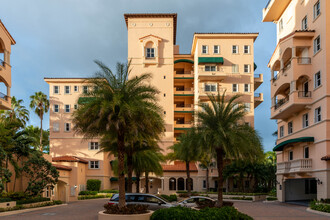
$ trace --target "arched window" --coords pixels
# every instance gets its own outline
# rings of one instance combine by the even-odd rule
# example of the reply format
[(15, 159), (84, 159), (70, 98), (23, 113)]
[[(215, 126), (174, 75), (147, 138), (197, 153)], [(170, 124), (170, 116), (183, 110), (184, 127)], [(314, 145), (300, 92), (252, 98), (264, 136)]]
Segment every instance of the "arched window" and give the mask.
[(182, 177), (178, 178), (178, 190), (184, 190), (185, 186), (185, 182), (184, 178), (180, 178)]
[[(192, 191), (193, 189), (193, 180), (194, 179), (190, 178), (191, 188)], [(186, 190), (188, 190), (188, 182), (189, 182), (187, 177), (186, 182)]]
[(176, 179), (174, 178), (170, 178), (169, 181), (169, 190), (176, 190)]

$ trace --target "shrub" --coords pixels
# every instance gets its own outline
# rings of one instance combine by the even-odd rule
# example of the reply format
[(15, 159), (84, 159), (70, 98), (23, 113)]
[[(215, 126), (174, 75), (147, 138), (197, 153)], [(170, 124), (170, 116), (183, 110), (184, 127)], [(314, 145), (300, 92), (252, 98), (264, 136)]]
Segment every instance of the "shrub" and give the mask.
[(0, 198), (0, 203), (8, 202), (13, 201), (11, 198)]
[(206, 219), (219, 220), (226, 220), (230, 219), (247, 220), (252, 220), (252, 218), (242, 213), (238, 212), (235, 208), (231, 207), (213, 208), (206, 208), (199, 211), (188, 208), (182, 207), (172, 207), (174, 208), (162, 209), (158, 210), (153, 213), (150, 219), (151, 220), (165, 220), (169, 219), (192, 220)]
[(277, 197), (267, 197), (266, 200), (269, 201), (273, 201), (277, 200)]
[(117, 190), (103, 190), (99, 191), (99, 193), (119, 193), (119, 191)]
[(33, 197), (35, 198), (30, 198), (16, 201), (16, 204), (19, 205), (34, 203), (41, 202), (50, 201), (50, 198), (38, 197)]
[(132, 204), (124, 206), (126, 207), (120, 208), (119, 207), (119, 206), (115, 204), (116, 205), (105, 204), (104, 207), (106, 209), (104, 213), (109, 214), (141, 214), (148, 213), (148, 206), (146, 205), (138, 205)]
[(87, 180), (87, 190), (90, 191), (97, 191), (97, 193), (100, 189), (101, 185), (101, 181), (97, 179), (91, 179)]
[(330, 203), (330, 199), (328, 198), (326, 199), (321, 199), (320, 202), (323, 203)]
[[(198, 206), (197, 208), (199, 209), (210, 208), (214, 208), (216, 205), (216, 201), (209, 200), (205, 200), (203, 201), (198, 201), (196, 202)], [(223, 201), (223, 206), (233, 206), (233, 202), (227, 201)]]
[(164, 194), (163, 194), (159, 196), (161, 196), (161, 197), (169, 202), (173, 202), (177, 201), (177, 197), (176, 194), (173, 194), (169, 196)]
[(31, 197), (26, 193), (22, 192), (9, 192), (5, 194), (4, 197), (7, 197), (15, 201), (20, 200), (27, 199)]
[(323, 212), (330, 213), (330, 205), (325, 203), (320, 203), (317, 201), (312, 201), (310, 204), (310, 208), (314, 210)]
[(81, 191), (80, 190), (79, 195), (97, 195), (98, 192), (96, 191)]
[(84, 200), (91, 199), (106, 198), (110, 198), (110, 196), (108, 196), (112, 194), (106, 194), (108, 195), (88, 195), (78, 196), (78, 200)]
[(222, 194), (226, 195), (235, 195), (250, 196), (254, 196), (267, 195), (267, 193), (250, 193), (236, 192), (229, 192), (225, 193)]
[(226, 199), (239, 200), (248, 200), (252, 201), (254, 199), (252, 197), (248, 197), (242, 196), (244, 197), (230, 197)]
[(62, 204), (62, 201), (58, 200), (54, 200), (54, 201), (41, 204), (39, 204), (33, 205), (29, 207), (25, 207), (22, 205), (17, 205), (13, 207), (9, 208), (0, 208), (0, 212), (11, 211), (19, 210), (24, 209), (32, 208), (43, 207), (47, 206), (58, 205)]

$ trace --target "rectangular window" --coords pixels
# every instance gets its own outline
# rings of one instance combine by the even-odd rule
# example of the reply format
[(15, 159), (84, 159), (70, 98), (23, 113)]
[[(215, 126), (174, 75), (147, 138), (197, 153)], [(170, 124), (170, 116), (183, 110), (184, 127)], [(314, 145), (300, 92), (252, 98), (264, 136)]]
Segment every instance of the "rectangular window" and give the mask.
[(83, 86), (83, 93), (86, 94), (88, 93), (88, 86)]
[(315, 74), (314, 75), (314, 88), (319, 88), (317, 87), (321, 86), (321, 72), (320, 71)]
[(205, 71), (208, 72), (212, 71), (212, 72), (216, 71), (216, 66), (205, 66)]
[(303, 128), (305, 128), (309, 126), (309, 120), (308, 113), (307, 113), (303, 115)]
[(70, 123), (66, 123), (64, 124), (65, 128), (64, 130), (67, 132), (71, 131), (70, 130)]
[(55, 104), (54, 107), (54, 112), (57, 113), (59, 112), (59, 105)]
[(75, 104), (74, 107), (75, 110), (79, 109), (78, 108), (78, 104)]
[(89, 149), (92, 150), (99, 150), (99, 143), (97, 142), (90, 142), (89, 145)]
[(319, 107), (315, 109), (315, 120), (314, 118), (315, 123), (320, 122), (322, 118), (321, 115), (321, 107)]
[(220, 46), (218, 45), (214, 45), (214, 54), (219, 54), (220, 52)]
[(320, 8), (320, 1), (317, 1), (313, 8), (314, 19), (316, 19), (320, 14), (321, 13)]
[(146, 48), (146, 58), (154, 58), (155, 56), (155, 48)]
[(292, 134), (293, 132), (293, 122), (292, 121), (288, 123), (288, 134)]
[(65, 113), (70, 113), (70, 105), (65, 105)]
[(215, 84), (205, 84), (204, 89), (205, 92), (216, 92), (217, 90), (217, 85)]
[(74, 92), (79, 92), (79, 86), (74, 86)]
[(307, 14), (302, 20), (302, 30), (307, 30), (308, 29), (307, 16)]
[(237, 45), (233, 45), (232, 48), (232, 53), (234, 54), (238, 54), (239, 52), (239, 46)]
[(245, 64), (244, 67), (244, 73), (250, 73), (251, 71), (251, 65), (247, 64)]
[(70, 94), (70, 86), (65, 86), (65, 94)]
[(239, 73), (239, 65), (237, 64), (232, 64), (232, 73)]
[(60, 90), (60, 87), (58, 86), (54, 86), (53, 89), (53, 93), (55, 94), (59, 94)]
[(202, 54), (208, 54), (208, 46), (206, 45), (202, 45)]
[(279, 130), (279, 136), (282, 137), (284, 136), (284, 126), (281, 126)]
[(314, 54), (315, 54), (319, 51), (321, 50), (321, 45), (320, 36), (319, 36), (315, 39), (314, 40)]
[(309, 158), (309, 147), (307, 146), (305, 147), (304, 148), (304, 158), (307, 159)]
[(232, 87), (232, 92), (238, 92), (238, 84), (233, 84)]
[(99, 169), (99, 161), (89, 161), (89, 169)]
[(244, 92), (250, 92), (250, 84), (244, 84)]
[(289, 153), (288, 157), (289, 161), (293, 160), (293, 151), (289, 151), (288, 153)]
[(54, 122), (53, 125), (53, 131), (55, 132), (59, 132), (60, 131), (59, 124), (58, 122)]
[(244, 54), (250, 54), (250, 46), (248, 45), (244, 45)]
[(203, 189), (206, 189), (206, 180), (203, 180)]

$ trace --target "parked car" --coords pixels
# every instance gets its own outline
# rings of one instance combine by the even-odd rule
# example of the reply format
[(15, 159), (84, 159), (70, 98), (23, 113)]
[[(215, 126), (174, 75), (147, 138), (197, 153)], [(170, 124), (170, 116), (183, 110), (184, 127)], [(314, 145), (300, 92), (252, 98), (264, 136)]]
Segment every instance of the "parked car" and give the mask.
[[(147, 208), (150, 210), (155, 210), (164, 208), (168, 208), (176, 206), (175, 204), (172, 204), (157, 196), (149, 194), (133, 193), (126, 193), (125, 196), (126, 204), (135, 204), (146, 205), (150, 206)], [(119, 200), (119, 194), (114, 194), (111, 198), (108, 204), (118, 204)]]
[(179, 202), (178, 205), (185, 207), (192, 208), (198, 207), (198, 202), (201, 203), (209, 202), (212, 203), (217, 201), (213, 199), (208, 197), (202, 196), (192, 196)]

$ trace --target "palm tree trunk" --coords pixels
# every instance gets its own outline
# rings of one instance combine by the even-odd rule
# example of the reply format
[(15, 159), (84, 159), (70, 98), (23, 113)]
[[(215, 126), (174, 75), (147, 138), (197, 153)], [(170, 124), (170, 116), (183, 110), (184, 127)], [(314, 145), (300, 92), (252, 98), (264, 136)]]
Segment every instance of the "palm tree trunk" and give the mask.
[(190, 174), (189, 163), (190, 162), (186, 161), (186, 166), (187, 180), (187, 187), (188, 197), (192, 196), (191, 195), (191, 183)]
[(223, 185), (223, 174), (224, 160), (223, 149), (221, 148), (217, 148), (216, 151), (217, 161), (218, 179), (218, 198), (217, 205), (218, 207), (222, 207), (223, 205), (223, 189), (222, 191)]
[(132, 163), (133, 158), (131, 150), (130, 149), (128, 153), (127, 151), (127, 167), (128, 171), (127, 175), (128, 179), (127, 186), (127, 191), (128, 193), (132, 193), (132, 187), (133, 183), (132, 179), (133, 167), (133, 161)]
[(118, 173), (119, 179), (118, 177), (119, 191), (119, 208), (122, 208), (126, 206), (125, 199), (125, 175), (124, 168), (125, 152), (124, 135), (118, 135)]
[(40, 136), (40, 150), (42, 153), (43, 149), (42, 143), (43, 131), (43, 125), (42, 127), (43, 116), (41, 112), (40, 111), (40, 116), (39, 116), (41, 120), (41, 124), (40, 129), (41, 127)]
[(146, 193), (149, 193), (149, 175), (148, 177), (149, 173), (150, 172), (145, 172), (145, 183)]
[(140, 174), (138, 171), (136, 174), (136, 193), (139, 193), (140, 191)]
[(209, 168), (210, 167), (206, 166), (206, 185), (207, 193), (209, 190)]

